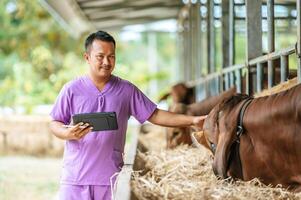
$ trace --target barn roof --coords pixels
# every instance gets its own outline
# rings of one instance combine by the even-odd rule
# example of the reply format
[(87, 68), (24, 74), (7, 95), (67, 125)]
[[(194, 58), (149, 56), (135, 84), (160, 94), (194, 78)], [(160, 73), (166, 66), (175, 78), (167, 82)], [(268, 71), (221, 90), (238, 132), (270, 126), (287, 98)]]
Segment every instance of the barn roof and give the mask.
[[(86, 31), (96, 30), (98, 29), (113, 30), (120, 29), (126, 25), (141, 24), (167, 19), (177, 19), (180, 11), (183, 6), (189, 2), (195, 3), (196, 1), (205, 2), (204, 0), (58, 0), (39, 0), (42, 4), (61, 24), (68, 31), (78, 35)], [(296, 4), (296, 0), (275, 0), (275, 4), (284, 4), (282, 5), (291, 4)], [(246, 0), (233, 0), (237, 3), (244, 3)], [(215, 3), (219, 4), (222, 0), (215, 0)], [(264, 4), (268, 0), (263, 0)]]

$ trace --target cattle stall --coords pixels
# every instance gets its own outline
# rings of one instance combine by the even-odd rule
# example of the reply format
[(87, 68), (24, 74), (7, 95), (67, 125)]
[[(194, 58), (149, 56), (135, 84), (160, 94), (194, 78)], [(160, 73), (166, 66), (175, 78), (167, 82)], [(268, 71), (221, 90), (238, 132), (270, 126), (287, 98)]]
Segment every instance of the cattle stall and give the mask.
[[(300, 32), (301, 28), (300, 23), (300, 1), (284, 0), (245, 0), (201, 1), (187, 1), (179, 16), (179, 35), (180, 65), (182, 68), (182, 79), (190, 86), (196, 86), (196, 99), (200, 100), (210, 96), (215, 95), (229, 88), (235, 84), (237, 88), (237, 92), (251, 94), (262, 91), (263, 89), (270, 88), (289, 79), (297, 76), (300, 83)], [(285, 45), (277, 43), (282, 35), (292, 35), (292, 41)], [(244, 55), (237, 55), (242, 53), (238, 51), (240, 45), (244, 45)]]
[[(214, 1), (204, 0), (196, 1), (183, 1), (183, 7), (179, 15), (178, 22), (180, 69), (181, 80), (191, 87), (195, 87), (197, 101), (219, 94), (235, 85), (238, 92), (253, 95), (265, 89), (272, 91), (275, 86), (297, 76), (297, 83), (301, 78), (300, 73), (301, 59), (300, 55), (301, 45), (300, 37), (301, 29), (300, 15), (301, 11), (300, 1), (284, 0), (265, 0), (232, 0)], [(158, 145), (160, 136), (156, 135), (151, 139), (142, 134), (138, 134), (143, 137), (136, 143), (137, 153), (132, 163), (133, 169), (138, 171), (132, 178), (131, 187), (132, 199), (273, 199), (301, 199), (300, 195), (296, 195), (277, 187), (273, 188), (267, 187), (256, 181), (229, 183), (216, 179), (212, 172), (209, 154), (203, 149), (181, 146), (173, 150), (167, 150), (161, 147), (159, 152), (143, 144), (155, 140), (154, 144)], [(288, 34), (295, 35), (292, 42), (281, 45), (277, 44), (279, 35)], [(238, 48), (241, 39), (245, 50), (243, 55), (239, 56)], [(190, 184), (190, 188), (185, 187), (182, 183)], [(200, 158), (195, 163), (192, 158)], [(195, 170), (197, 165), (199, 171)], [(166, 138), (162, 137), (161, 142)], [(241, 196), (236, 195), (242, 192)], [(165, 134), (163, 130), (161, 136)]]

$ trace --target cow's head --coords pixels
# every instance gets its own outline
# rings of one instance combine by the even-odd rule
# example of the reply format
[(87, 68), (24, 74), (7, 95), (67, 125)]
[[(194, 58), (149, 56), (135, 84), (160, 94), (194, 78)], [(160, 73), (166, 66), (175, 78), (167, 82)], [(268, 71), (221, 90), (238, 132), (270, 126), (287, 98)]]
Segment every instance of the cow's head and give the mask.
[[(167, 148), (173, 148), (179, 145), (180, 144), (191, 144), (192, 142), (190, 136), (190, 127), (176, 127), (174, 128), (167, 128), (167, 132), (166, 136), (167, 140)], [(172, 112), (179, 114), (185, 114), (187, 109), (187, 105), (178, 103), (179, 104), (175, 104), (170, 107), (169, 111)]]
[(229, 166), (229, 161), (231, 146), (235, 142), (236, 138), (237, 125), (237, 121), (240, 109), (242, 105), (242, 100), (248, 98), (248, 96), (238, 94), (226, 99), (216, 106), (213, 109), (209, 114), (204, 123), (204, 135), (207, 143), (211, 150), (214, 155), (213, 169), (215, 174), (220, 177), (225, 178), (229, 175), (227, 173)]
[(172, 86), (170, 92), (164, 94), (159, 98), (159, 102), (166, 100), (170, 97), (172, 98), (172, 103), (177, 103), (190, 104), (195, 102), (195, 91), (194, 87), (189, 87), (184, 83), (179, 83)]

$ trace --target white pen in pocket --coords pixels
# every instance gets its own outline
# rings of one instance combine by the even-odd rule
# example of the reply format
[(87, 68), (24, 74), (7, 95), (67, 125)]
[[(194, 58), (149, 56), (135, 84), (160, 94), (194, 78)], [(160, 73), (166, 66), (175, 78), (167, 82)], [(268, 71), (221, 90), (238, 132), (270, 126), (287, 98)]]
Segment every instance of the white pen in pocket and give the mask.
[[(66, 128), (71, 128), (75, 127), (75, 125), (61, 125)], [(81, 126), (78, 127), (82, 128), (87, 128), (87, 126), (86, 126), (81, 125)]]

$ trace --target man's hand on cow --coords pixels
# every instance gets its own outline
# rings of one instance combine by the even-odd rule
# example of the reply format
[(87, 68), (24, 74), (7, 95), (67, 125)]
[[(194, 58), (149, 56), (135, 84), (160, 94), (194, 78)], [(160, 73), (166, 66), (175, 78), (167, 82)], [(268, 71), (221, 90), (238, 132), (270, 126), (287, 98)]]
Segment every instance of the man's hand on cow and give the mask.
[(203, 126), (204, 122), (207, 117), (207, 115), (203, 115), (205, 116), (197, 116), (193, 118), (193, 122), (192, 126), (194, 126), (198, 128), (199, 129), (203, 130)]
[(88, 125), (90, 124), (81, 122), (75, 125), (69, 125), (65, 126), (66, 128), (66, 137), (71, 140), (78, 140), (82, 138), (87, 134), (94, 128)]

